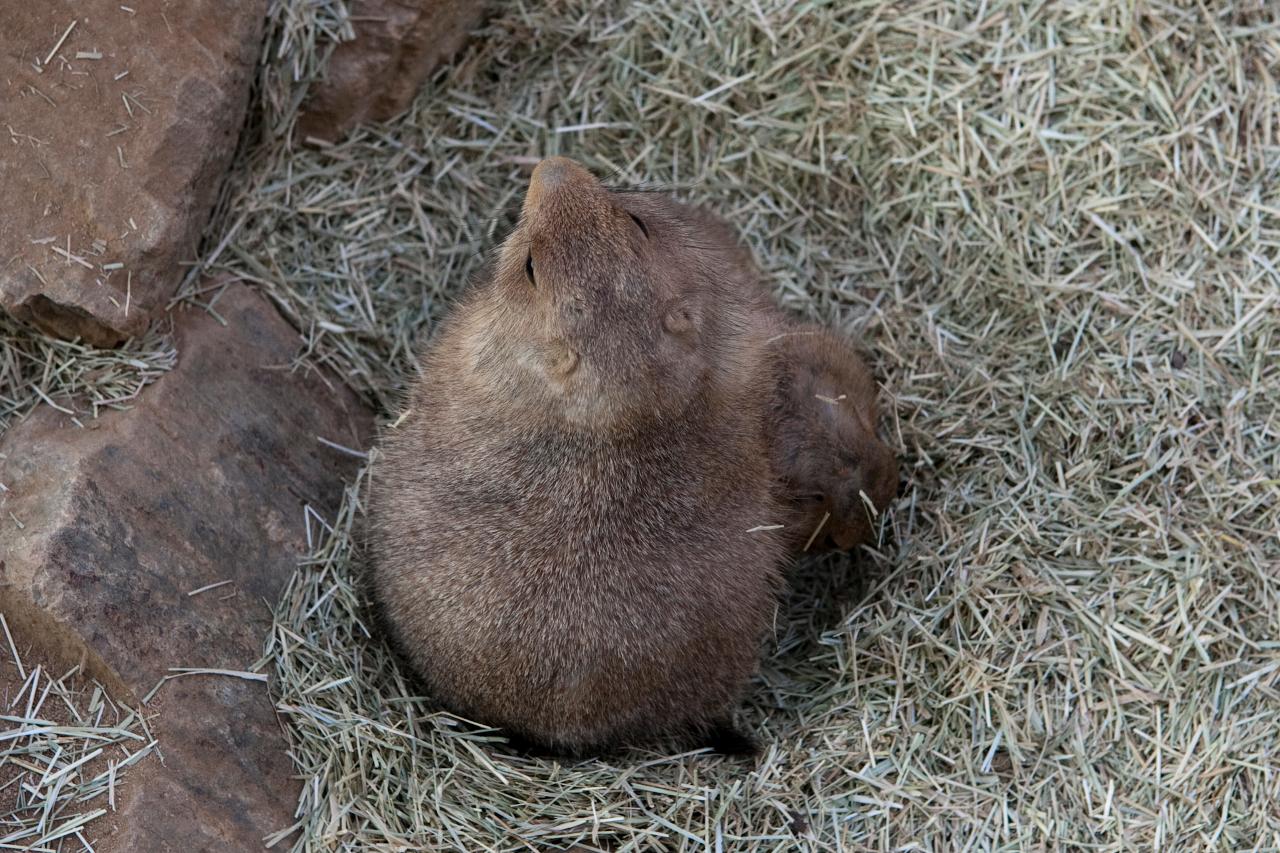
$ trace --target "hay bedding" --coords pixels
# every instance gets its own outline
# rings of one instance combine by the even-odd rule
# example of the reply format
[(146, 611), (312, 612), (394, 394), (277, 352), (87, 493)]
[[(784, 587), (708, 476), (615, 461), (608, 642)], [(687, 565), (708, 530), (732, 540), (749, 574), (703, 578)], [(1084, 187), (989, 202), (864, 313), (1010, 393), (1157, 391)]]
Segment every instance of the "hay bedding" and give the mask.
[(93, 840), (101, 824), (94, 823), (116, 809), (117, 783), (129, 775), (133, 766), (155, 752), (157, 744), (142, 713), (113, 702), (100, 686), (89, 681), (77, 668), (51, 671), (45, 657), (11, 632), (8, 622), (0, 612), (0, 850), (49, 851), (53, 853), (93, 850)]
[[(344, 36), (346, 11), (338, 4), (277, 0), (258, 96), (257, 129), (208, 240), (204, 268), (235, 272), (268, 292), (305, 335), (299, 363), (328, 365), (390, 415), (413, 368), (412, 354), (509, 225), (531, 162), (562, 151), (623, 183), (657, 184), (714, 204), (742, 229), (787, 307), (863, 337), (886, 389), (887, 427), (909, 478), (877, 549), (802, 565), (744, 712), (766, 747), (758, 764), (647, 752), (569, 764), (509, 751), (496, 733), (431, 711), (370, 632), (358, 587), (364, 478), (352, 486), (338, 519), (309, 520), (315, 551), (293, 578), (266, 649), (303, 789), (295, 849), (627, 850), (1082, 849), (1280, 849), (1280, 168), (1280, 9), (1265, 2), (785, 2), (778, 0), (511, 3), (449, 71), (439, 74), (404, 118), (321, 148), (292, 145), (283, 132), (329, 44)], [(191, 279), (189, 298), (216, 305)]]

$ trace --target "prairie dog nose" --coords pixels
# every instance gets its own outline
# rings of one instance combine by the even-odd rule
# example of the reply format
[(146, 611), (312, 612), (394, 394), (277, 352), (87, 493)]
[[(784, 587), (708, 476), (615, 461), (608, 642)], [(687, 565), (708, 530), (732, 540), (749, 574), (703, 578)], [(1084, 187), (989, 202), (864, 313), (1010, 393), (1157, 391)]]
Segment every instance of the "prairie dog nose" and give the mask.
[(575, 195), (585, 192), (590, 192), (598, 187), (596, 179), (584, 168), (572, 159), (561, 157), (553, 157), (542, 160), (533, 171), (525, 201), (525, 209), (526, 213), (535, 211), (549, 200), (564, 193)]

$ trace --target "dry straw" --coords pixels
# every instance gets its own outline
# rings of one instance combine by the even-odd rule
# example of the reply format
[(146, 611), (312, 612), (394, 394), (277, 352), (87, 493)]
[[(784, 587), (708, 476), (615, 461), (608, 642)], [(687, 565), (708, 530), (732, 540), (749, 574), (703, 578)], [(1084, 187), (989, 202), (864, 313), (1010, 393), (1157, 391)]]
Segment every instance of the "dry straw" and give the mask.
[(5, 643), (1, 656), (7, 682), (21, 685), (0, 695), (0, 811), (0, 850), (69, 851), (93, 850), (90, 824), (116, 808), (118, 783), (133, 765), (149, 755), (156, 746), (144, 720), (134, 711), (114, 703), (96, 683), (91, 691), (75, 669), (56, 677), (41, 666), (25, 662), (4, 618), (0, 613)]
[(41, 333), (28, 325), (0, 314), (0, 437), (14, 420), (41, 403), (51, 405), (84, 419), (95, 417), (100, 410), (127, 408), (146, 386), (175, 365), (176, 353), (162, 322), (141, 338), (132, 340), (116, 350), (98, 349), (78, 341), (63, 341)]
[(311, 520), (315, 551), (292, 580), (268, 645), (280, 708), (304, 785), (292, 844), (303, 850), (605, 850), (1280, 849), (1280, 86), (1280, 13), (1274, 3), (781, 0), (508, 3), (402, 119), (357, 131), (334, 146), (304, 146), (283, 132), (346, 18), (341, 5), (277, 0), (252, 134), (208, 242), (207, 269), (233, 272), (266, 291), (304, 334), (299, 359), (328, 366), (391, 416), (420, 346), (510, 223), (530, 164), (543, 154), (570, 153), (615, 182), (664, 186), (713, 205), (740, 227), (787, 307), (862, 337), (886, 389), (886, 432), (900, 451), (908, 482), (875, 550), (800, 566), (744, 713), (766, 747), (758, 763), (637, 752), (606, 761), (556, 762), (512, 753), (497, 734), (438, 713), (413, 691), (369, 626), (360, 589), (363, 478), (329, 529)]

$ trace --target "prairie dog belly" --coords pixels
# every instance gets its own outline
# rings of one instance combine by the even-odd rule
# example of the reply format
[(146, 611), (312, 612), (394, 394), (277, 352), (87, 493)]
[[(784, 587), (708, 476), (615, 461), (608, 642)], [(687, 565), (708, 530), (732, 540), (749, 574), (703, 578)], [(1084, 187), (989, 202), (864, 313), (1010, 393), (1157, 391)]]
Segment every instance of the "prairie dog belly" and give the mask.
[[(614, 488), (592, 486), (574, 473), (556, 478), (543, 469), (525, 470), (512, 460), (503, 474), (481, 477), (458, 466), (456, 453), (429, 478), (397, 485), (386, 516), (451, 519), (393, 539), (377, 564), (378, 585), (387, 591), (382, 603), (400, 634), (401, 643), (437, 697), (458, 714), (507, 728), (540, 742), (571, 748), (622, 739), (654, 727), (673, 733), (692, 727), (733, 700), (758, 664), (759, 641), (770, 622), (779, 582), (779, 544), (768, 531), (747, 532), (765, 522), (750, 511), (756, 495), (710, 496), (691, 490), (644, 496), (626, 488), (645, 477), (614, 470), (608, 478)], [(727, 535), (720, 521), (741, 517), (738, 536)], [(503, 495), (537, 495), (528, 499), (503, 499)], [(764, 569), (753, 573), (740, 567), (756, 564)], [(589, 501), (578, 492), (592, 489)]]

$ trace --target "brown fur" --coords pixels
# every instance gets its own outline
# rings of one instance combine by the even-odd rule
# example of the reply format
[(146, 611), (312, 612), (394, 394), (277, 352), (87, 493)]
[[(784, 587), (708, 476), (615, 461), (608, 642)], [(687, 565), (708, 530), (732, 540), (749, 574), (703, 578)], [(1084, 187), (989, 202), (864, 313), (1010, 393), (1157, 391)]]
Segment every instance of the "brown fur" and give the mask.
[(702, 213), (659, 195), (608, 191), (577, 164), (557, 157), (535, 170), (519, 224), (499, 253), (490, 276), (472, 289), (426, 354), (404, 421), (386, 436), (374, 477), (374, 589), (387, 619), (436, 698), (451, 710), (552, 749), (577, 752), (664, 736), (711, 732), (726, 718), (757, 664), (760, 640), (771, 625), (786, 547), (775, 529), (783, 515), (768, 447), (771, 404), (778, 385), (769, 342), (778, 316), (732, 233)]
[(871, 540), (877, 516), (884, 511), (896, 493), (898, 471), (893, 451), (877, 437), (876, 387), (869, 370), (847, 341), (818, 326), (793, 324), (771, 338), (779, 362), (785, 367), (775, 400), (772, 448), (774, 463), (785, 494), (796, 513), (787, 521), (787, 543), (795, 550), (821, 551), (833, 548), (844, 550)]

